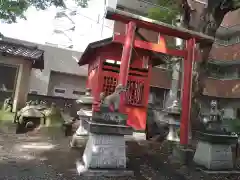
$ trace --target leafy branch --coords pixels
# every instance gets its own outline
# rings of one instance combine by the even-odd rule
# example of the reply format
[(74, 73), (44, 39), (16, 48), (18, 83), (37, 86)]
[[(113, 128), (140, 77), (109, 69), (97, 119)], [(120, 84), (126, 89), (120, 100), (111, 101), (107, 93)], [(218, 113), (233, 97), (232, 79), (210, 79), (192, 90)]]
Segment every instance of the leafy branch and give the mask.
[[(10, 0), (1, 0), (0, 3), (0, 19), (7, 23), (13, 23), (17, 22), (17, 18), (26, 19), (25, 15), (24, 17), (24, 12), (30, 7), (32, 6), (36, 8), (38, 10), (44, 10), (50, 7), (51, 6), (66, 8), (66, 5), (64, 0), (20, 0), (16, 1)], [(90, 0), (75, 0), (76, 4), (81, 7), (85, 9), (88, 5), (88, 1)]]

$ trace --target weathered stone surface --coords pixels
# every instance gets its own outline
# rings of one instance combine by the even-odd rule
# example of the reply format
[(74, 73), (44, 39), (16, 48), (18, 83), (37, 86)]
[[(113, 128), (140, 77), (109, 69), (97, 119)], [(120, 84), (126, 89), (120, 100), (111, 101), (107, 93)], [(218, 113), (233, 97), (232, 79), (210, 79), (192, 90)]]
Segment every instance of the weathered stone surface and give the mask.
[(79, 121), (79, 126), (75, 133), (73, 134), (72, 139), (70, 143), (70, 145), (72, 148), (81, 147), (86, 144), (88, 137), (88, 131), (83, 127), (82, 122), (84, 121), (80, 120)]
[(84, 136), (88, 135), (88, 131), (84, 128), (83, 124), (83, 120), (79, 120), (79, 126), (75, 133), (77, 136)]
[(92, 121), (98, 123), (110, 124), (119, 125), (126, 125), (127, 117), (127, 115), (120, 113), (116, 112), (112, 112), (106, 111), (107, 112), (102, 111), (100, 112), (96, 112), (93, 114)]
[(207, 169), (214, 170), (221, 170), (232, 169), (233, 167), (232, 151), (231, 146), (230, 144), (214, 144), (204, 141), (199, 141), (194, 157), (194, 162), (199, 165), (206, 167)]
[(94, 134), (90, 133), (89, 138), (84, 152), (83, 159), (83, 163), (84, 161), (85, 168), (96, 169), (94, 168), (105, 169), (126, 168), (126, 152), (124, 136), (103, 135)]
[(83, 125), (84, 129), (85, 129), (90, 133), (98, 134), (113, 135), (113, 136), (118, 135), (132, 135), (133, 131), (132, 127), (129, 126), (119, 125), (106, 124), (91, 122), (93, 121), (89, 121), (85, 120), (87, 121), (83, 121)]

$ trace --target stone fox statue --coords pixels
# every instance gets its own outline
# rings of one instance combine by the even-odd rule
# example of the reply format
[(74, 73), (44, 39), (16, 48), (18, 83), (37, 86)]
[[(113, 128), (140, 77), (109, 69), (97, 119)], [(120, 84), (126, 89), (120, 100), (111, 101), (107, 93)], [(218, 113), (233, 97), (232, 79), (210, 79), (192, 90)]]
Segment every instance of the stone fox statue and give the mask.
[(105, 95), (101, 94), (101, 98), (102, 104), (103, 106), (108, 107), (113, 109), (113, 111), (118, 111), (119, 107), (120, 99), (120, 94), (126, 91), (126, 88), (121, 84), (119, 84), (115, 89), (115, 91), (110, 95), (104, 98), (104, 96)]

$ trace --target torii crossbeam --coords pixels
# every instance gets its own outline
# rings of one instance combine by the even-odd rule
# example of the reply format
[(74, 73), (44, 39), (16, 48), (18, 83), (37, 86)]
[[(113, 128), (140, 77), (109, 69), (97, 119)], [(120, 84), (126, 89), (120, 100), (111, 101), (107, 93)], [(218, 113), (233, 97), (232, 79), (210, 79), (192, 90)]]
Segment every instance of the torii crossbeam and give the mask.
[[(175, 27), (164, 23), (140, 16), (123, 11), (107, 7), (106, 18), (112, 20), (118, 21), (126, 24), (126, 35), (114, 35), (114, 41), (122, 44), (124, 48), (123, 49), (119, 77), (119, 83), (125, 86), (127, 85), (128, 76), (130, 61), (133, 47), (136, 47), (151, 51), (184, 58), (184, 78), (182, 90), (182, 111), (181, 115), (180, 136), (180, 145), (188, 145), (189, 131), (189, 124), (191, 104), (192, 70), (192, 66), (196, 56), (196, 52), (195, 47), (196, 43), (212, 43), (214, 40), (214, 38), (206, 35), (183, 28)], [(186, 48), (182, 50), (174, 49), (168, 49), (164, 40), (165, 39), (161, 37), (158, 44), (135, 39), (136, 29), (141, 28), (157, 32), (162, 35), (166, 35), (180, 38), (186, 41)], [(123, 96), (120, 104), (123, 104)]]

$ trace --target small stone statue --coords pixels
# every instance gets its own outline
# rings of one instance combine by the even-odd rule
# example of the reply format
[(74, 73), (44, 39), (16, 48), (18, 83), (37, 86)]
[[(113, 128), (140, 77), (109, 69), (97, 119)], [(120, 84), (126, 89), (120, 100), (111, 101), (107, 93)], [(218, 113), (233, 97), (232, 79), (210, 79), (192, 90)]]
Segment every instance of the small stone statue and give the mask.
[(218, 109), (217, 105), (217, 101), (213, 100), (211, 102), (211, 107), (210, 111), (209, 120), (206, 124), (206, 130), (209, 131), (218, 133), (222, 133), (226, 131), (225, 130), (222, 126), (222, 112)]
[(91, 89), (89, 88), (87, 88), (85, 94), (87, 96), (91, 96)]
[(172, 105), (168, 107), (167, 106), (167, 110), (174, 112), (180, 112), (180, 107), (178, 101), (179, 100), (174, 100)]
[(109, 108), (113, 108), (113, 111), (118, 111), (119, 107), (120, 99), (120, 94), (126, 91), (126, 88), (121, 84), (119, 84), (115, 89), (114, 93), (113, 93), (110, 95), (106, 97), (101, 101), (103, 101), (102, 106), (108, 107)]
[(7, 112), (11, 112), (12, 110), (12, 98), (8, 98), (6, 99), (5, 100), (3, 106), (2, 110), (3, 108), (3, 111)]

